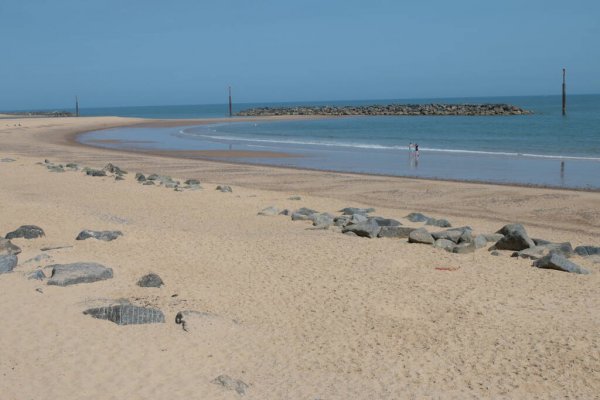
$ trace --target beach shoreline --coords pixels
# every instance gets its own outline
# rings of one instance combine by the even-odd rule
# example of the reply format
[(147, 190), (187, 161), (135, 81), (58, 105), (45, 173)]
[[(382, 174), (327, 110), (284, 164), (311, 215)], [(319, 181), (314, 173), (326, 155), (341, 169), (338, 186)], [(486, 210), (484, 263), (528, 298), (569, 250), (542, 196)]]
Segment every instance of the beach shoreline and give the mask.
[[(0, 347), (6, 350), (0, 362), (0, 391), (7, 398), (43, 398), (188, 399), (195, 396), (214, 399), (237, 399), (236, 387), (249, 399), (313, 398), (340, 399), (555, 397), (593, 398), (600, 389), (596, 376), (600, 366), (600, 259), (573, 255), (570, 260), (591, 272), (587, 275), (532, 268), (532, 260), (511, 256), (512, 251), (502, 250), (495, 256), (485, 247), (466, 254), (455, 254), (430, 245), (410, 243), (406, 239), (349, 237), (336, 227), (322, 229), (308, 221), (293, 221), (289, 215), (257, 215), (271, 206), (279, 210), (307, 208), (339, 216), (344, 207), (376, 207), (370, 214), (396, 220), (408, 229), (424, 228), (433, 233), (445, 229), (409, 220), (406, 215), (414, 211), (450, 221), (455, 228), (469, 226), (476, 234), (491, 234), (510, 222), (522, 222), (532, 238), (597, 246), (600, 233), (600, 193), (592, 192), (441, 181), (269, 167), (111, 150), (82, 145), (75, 140), (79, 132), (148, 122), (139, 119), (107, 118), (35, 119), (0, 125), (0, 236), (24, 225), (38, 225), (46, 234), (36, 239), (11, 239), (21, 249), (14, 271), (0, 275)], [(55, 264), (94, 262), (112, 269), (111, 279), (62, 287), (47, 284)], [(165, 323), (122, 326), (83, 314), (91, 309), (126, 304), (162, 311)], [(115, 240), (77, 239), (81, 231), (121, 231)], [(150, 288), (137, 285), (141, 276), (157, 273), (165, 285)], [(88, 176), (82, 167), (115, 171), (115, 165), (129, 173)], [(142, 184), (135, 174), (156, 175), (166, 183)], [(191, 316), (188, 325), (175, 324), (182, 316)], [(230, 185), (232, 192), (215, 190), (217, 185)], [(44, 273), (44, 280), (27, 279), (33, 274)], [(61, 373), (48, 375), (48, 364)]]

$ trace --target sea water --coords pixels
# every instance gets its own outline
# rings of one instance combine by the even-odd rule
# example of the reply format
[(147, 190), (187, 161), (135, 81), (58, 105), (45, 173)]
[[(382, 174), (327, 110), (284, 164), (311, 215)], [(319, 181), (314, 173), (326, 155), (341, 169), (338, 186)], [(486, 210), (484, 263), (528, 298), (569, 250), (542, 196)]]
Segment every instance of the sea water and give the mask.
[[(88, 133), (79, 138), (82, 142), (99, 146), (170, 150), (255, 150), (284, 152), (296, 156), (287, 158), (251, 158), (234, 160), (240, 162), (351, 172), (446, 179), (555, 186), (560, 187), (600, 189), (600, 95), (578, 95), (569, 97), (567, 116), (562, 116), (560, 96), (447, 99), (430, 99), (284, 104), (255, 104), (237, 105), (236, 110), (258, 106), (325, 105), (357, 105), (403, 103), (508, 103), (533, 111), (534, 115), (498, 116), (367, 116), (288, 121), (236, 122), (235, 116), (230, 122), (209, 125), (166, 128), (121, 128)], [(223, 117), (227, 112), (226, 106), (199, 106), (140, 107), (97, 110), (95, 116), (104, 114), (166, 118)], [(409, 143), (419, 143), (419, 155), (408, 150)]]

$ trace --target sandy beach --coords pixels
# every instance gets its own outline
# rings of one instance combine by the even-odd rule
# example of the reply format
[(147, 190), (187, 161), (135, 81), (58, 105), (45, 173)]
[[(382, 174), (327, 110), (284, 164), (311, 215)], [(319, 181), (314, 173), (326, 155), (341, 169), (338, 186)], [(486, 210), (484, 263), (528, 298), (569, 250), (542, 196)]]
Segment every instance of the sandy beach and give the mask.
[[(314, 230), (309, 221), (292, 221), (288, 215), (260, 216), (256, 213), (269, 206), (292, 210), (305, 207), (337, 215), (343, 207), (375, 207), (374, 215), (396, 219), (408, 227), (423, 227), (404, 218), (412, 211), (450, 220), (453, 226), (471, 226), (476, 233), (493, 233), (507, 223), (522, 222), (531, 237), (572, 244), (600, 246), (600, 193), (593, 192), (335, 173), (207, 161), (211, 154), (134, 153), (83, 146), (75, 141), (77, 133), (120, 126), (173, 124), (132, 118), (89, 117), (0, 119), (0, 157), (16, 160), (0, 163), (0, 236), (24, 225), (37, 225), (45, 231), (44, 238), (11, 240), (22, 249), (13, 273), (0, 274), (0, 392), (5, 399), (235, 399), (243, 396), (212, 381), (224, 374), (248, 384), (243, 399), (422, 399), (509, 398), (513, 399), (600, 398), (600, 263), (597, 258), (574, 255), (571, 260), (591, 272), (585, 275), (533, 268), (531, 260), (511, 257), (511, 250), (492, 257), (485, 247), (469, 254), (455, 254), (427, 245), (409, 243), (404, 239), (349, 237), (336, 229)], [(62, 287), (26, 278), (29, 273), (47, 265), (81, 262), (97, 262), (113, 269), (113, 279)], [(122, 326), (82, 314), (86, 309), (120, 299), (162, 310), (166, 323)], [(87, 176), (80, 171), (53, 173), (41, 164), (45, 161), (99, 168), (110, 162), (129, 172), (123, 180)], [(135, 173), (168, 175), (178, 180), (199, 179), (204, 189), (179, 192), (163, 187), (140, 185), (134, 178)], [(74, 240), (83, 229), (123, 231), (123, 236), (113, 241)], [(208, 313), (212, 316), (194, 321), (186, 332), (175, 321), (176, 314), (184, 310)], [(142, 288), (135, 284), (142, 274), (157, 273), (165, 283), (161, 288)], [(231, 185), (233, 193), (215, 191), (216, 185)], [(195, 125), (218, 120), (176, 122)], [(443, 229), (427, 226), (432, 233)]]

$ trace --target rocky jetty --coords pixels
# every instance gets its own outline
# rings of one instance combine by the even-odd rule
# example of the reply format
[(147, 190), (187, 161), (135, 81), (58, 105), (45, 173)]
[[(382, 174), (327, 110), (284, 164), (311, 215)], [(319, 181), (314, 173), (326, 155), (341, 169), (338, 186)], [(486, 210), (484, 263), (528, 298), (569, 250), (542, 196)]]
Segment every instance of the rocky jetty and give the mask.
[(235, 114), (238, 116), (277, 116), (298, 115), (339, 116), (370, 115), (368, 116), (381, 115), (412, 116), (434, 115), (437, 116), (483, 116), (506, 115), (525, 115), (532, 114), (532, 112), (513, 105), (505, 104), (391, 104), (385, 105), (345, 106), (303, 106), (281, 107), (263, 107), (247, 109)]

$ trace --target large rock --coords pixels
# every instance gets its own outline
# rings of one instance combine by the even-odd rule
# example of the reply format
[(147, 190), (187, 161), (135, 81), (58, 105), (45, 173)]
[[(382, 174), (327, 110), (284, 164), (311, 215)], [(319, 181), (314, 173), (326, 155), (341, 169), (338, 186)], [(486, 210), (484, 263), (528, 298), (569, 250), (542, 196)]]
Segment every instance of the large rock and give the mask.
[(412, 222), (426, 222), (431, 218), (421, 213), (409, 213), (405, 218)]
[(533, 247), (536, 245), (528, 235), (522, 224), (509, 224), (500, 229), (497, 233), (504, 235), (504, 237), (497, 242), (494, 247), (499, 250), (507, 250), (520, 251), (527, 248)]
[(473, 243), (476, 249), (479, 249), (487, 246), (487, 240), (485, 236), (481, 234), (474, 237)]
[(535, 260), (542, 258), (546, 256), (551, 253), (559, 254), (565, 257), (570, 257), (573, 253), (573, 248), (569, 242), (559, 243), (553, 243), (547, 242), (547, 244), (536, 245), (536, 246), (519, 251), (512, 254), (513, 257), (517, 257)]
[(273, 216), (278, 215), (279, 211), (279, 209), (273, 206), (270, 206), (260, 211), (257, 215), (264, 216)]
[(11, 272), (16, 266), (18, 262), (18, 259), (16, 255), (12, 254), (8, 254), (6, 255), (0, 255), (0, 274)]
[(44, 231), (39, 227), (34, 225), (23, 225), (14, 231), (7, 233), (5, 237), (7, 239), (22, 238), (29, 239), (33, 239), (41, 237), (45, 235)]
[(313, 214), (320, 213), (317, 211), (309, 208), (303, 207), (301, 208), (296, 210), (295, 209), (293, 213), (308, 216)]
[(307, 208), (303, 207), (301, 208), (296, 210), (292, 213), (291, 218), (293, 221), (300, 220), (311, 220), (312, 222), (312, 216), (313, 214), (317, 214), (320, 212)]
[(589, 274), (589, 271), (570, 261), (563, 256), (555, 253), (551, 253), (538, 260), (534, 261), (533, 266), (538, 268), (559, 270), (560, 271), (575, 273), (580, 274)]
[(9, 239), (0, 238), (0, 255), (16, 255), (20, 253), (21, 253), (21, 249), (17, 246), (12, 243)]
[(340, 227), (342, 227), (349, 224), (352, 217), (353, 216), (347, 215), (344, 215), (340, 216), (336, 216), (334, 219), (334, 225)]
[(218, 185), (216, 188), (216, 190), (226, 193), (225, 192), (231, 193), (232, 192), (232, 188), (230, 186), (224, 185)]
[(451, 230), (446, 230), (438, 232), (435, 232), (431, 233), (432, 237), (436, 240), (442, 239), (449, 240), (455, 243), (455, 244), (458, 243), (463, 233), (463, 231), (457, 229), (453, 229)]
[(579, 255), (584, 257), (596, 255), (600, 255), (600, 246), (595, 246), (587, 245), (585, 246), (577, 246), (574, 251)]
[(451, 253), (456, 245), (454, 241), (446, 239), (440, 238), (435, 241), (433, 245), (434, 247), (443, 249)]
[(370, 220), (356, 224), (352, 224), (348, 225), (343, 228), (342, 233), (352, 232), (359, 236), (363, 237), (374, 238), (380, 233), (381, 227), (373, 220)]
[(450, 227), (452, 226), (450, 222), (449, 221), (445, 219), (440, 219), (430, 218), (426, 221), (426, 225), (428, 225), (440, 227)]
[(211, 382), (218, 385), (223, 387), (229, 390), (234, 390), (240, 395), (244, 395), (249, 387), (247, 384), (240, 380), (234, 379), (226, 375), (220, 375)]
[(324, 227), (328, 226), (327, 227), (332, 225), (334, 221), (334, 216), (328, 213), (321, 213), (319, 214), (312, 214), (310, 217), (313, 222), (313, 226)]
[(100, 170), (88, 168), (88, 169), (85, 170), (85, 172), (87, 176), (100, 177), (104, 177), (106, 176), (106, 172), (102, 170)]
[(135, 178), (136, 181), (141, 183), (146, 181), (146, 178), (144, 174), (140, 173), (136, 173)]
[(410, 234), (415, 228), (406, 227), (402, 226), (383, 226), (379, 232), (378, 237), (383, 238), (408, 238)]
[(344, 215), (362, 214), (364, 215), (375, 211), (375, 209), (373, 208), (361, 208), (351, 207), (347, 207), (339, 211)]
[(165, 317), (161, 310), (153, 308), (141, 307), (129, 304), (115, 304), (117, 305), (112, 305), (88, 309), (83, 312), (85, 315), (89, 315), (94, 318), (106, 320), (113, 322), (118, 325), (146, 324), (157, 323), (165, 323)]
[(433, 237), (432, 236), (426, 229), (422, 228), (418, 229), (416, 229), (411, 232), (410, 232), (408, 240), (410, 244), (411, 243), (432, 244), (435, 242)]
[(112, 164), (113, 163), (109, 163), (102, 169), (105, 171), (113, 174), (120, 175), (127, 174), (127, 171), (122, 170), (122, 169), (117, 166)]
[(84, 240), (89, 238), (93, 238), (99, 240), (106, 241), (110, 241), (114, 240), (123, 235), (122, 231), (102, 231), (83, 230), (76, 238), (76, 240)]
[(402, 224), (398, 221), (394, 219), (379, 217), (370, 217), (367, 219), (372, 220), (374, 220), (380, 227), (384, 227), (384, 226), (388, 227), (393, 226), (401, 226)]
[(48, 285), (67, 286), (82, 283), (90, 283), (103, 280), (110, 279), (113, 277), (113, 273), (112, 269), (96, 263), (74, 263), (70, 264), (56, 264), (47, 267), (52, 270), (51, 277), (48, 281)]
[(165, 284), (162, 280), (158, 275), (154, 273), (150, 273), (150, 274), (145, 275), (140, 278), (137, 283), (138, 286), (143, 287), (151, 287), (158, 288)]

